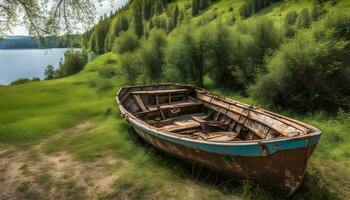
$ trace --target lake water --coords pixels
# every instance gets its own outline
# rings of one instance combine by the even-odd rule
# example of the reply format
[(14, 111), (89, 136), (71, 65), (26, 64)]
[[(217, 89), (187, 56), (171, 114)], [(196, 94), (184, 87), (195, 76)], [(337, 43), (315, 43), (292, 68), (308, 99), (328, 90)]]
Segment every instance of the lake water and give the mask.
[(37, 77), (43, 80), (44, 76), (44, 70), (48, 64), (52, 64), (55, 69), (58, 68), (60, 59), (64, 57), (64, 52), (68, 49), (62, 48), (58, 48), (56, 49), (47, 49), (11, 50), (0, 50), (0, 84), (4, 85), (8, 84), (13, 81), (20, 78), (30, 78)]

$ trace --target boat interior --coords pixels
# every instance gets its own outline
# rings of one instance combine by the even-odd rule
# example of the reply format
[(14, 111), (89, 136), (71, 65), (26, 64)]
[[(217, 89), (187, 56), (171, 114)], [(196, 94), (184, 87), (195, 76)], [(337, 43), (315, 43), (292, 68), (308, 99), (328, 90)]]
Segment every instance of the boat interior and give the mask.
[(302, 136), (310, 133), (315, 130), (300, 122), (244, 104), (221, 97), (210, 93), (202, 89), (190, 86), (166, 85), (160, 85), (158, 86), (130, 87), (124, 88), (119, 92), (117, 98), (120, 105), (130, 114), (158, 130), (181, 137), (214, 142), (222, 142), (243, 141)]

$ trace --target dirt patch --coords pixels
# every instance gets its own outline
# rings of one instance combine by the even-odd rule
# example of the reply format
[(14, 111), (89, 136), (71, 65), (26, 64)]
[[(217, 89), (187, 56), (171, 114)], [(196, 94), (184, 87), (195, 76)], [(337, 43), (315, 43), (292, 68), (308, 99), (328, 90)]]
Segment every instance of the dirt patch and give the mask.
[[(93, 161), (87, 162), (83, 162), (75, 159), (72, 155), (67, 152), (60, 152), (48, 155), (41, 152), (41, 147), (52, 139), (59, 137), (66, 133), (72, 133), (80, 134), (85, 132), (91, 128), (92, 124), (91, 120), (87, 120), (73, 127), (59, 133), (43, 141), (39, 144), (31, 148), (30, 152), (12, 148), (0, 149), (0, 199), (82, 199), (86, 198), (91, 199), (97, 199), (100, 197), (113, 192), (112, 187), (113, 184), (121, 174), (112, 166), (121, 161), (109, 156), (103, 155)], [(32, 158), (35, 151), (35, 159)]]

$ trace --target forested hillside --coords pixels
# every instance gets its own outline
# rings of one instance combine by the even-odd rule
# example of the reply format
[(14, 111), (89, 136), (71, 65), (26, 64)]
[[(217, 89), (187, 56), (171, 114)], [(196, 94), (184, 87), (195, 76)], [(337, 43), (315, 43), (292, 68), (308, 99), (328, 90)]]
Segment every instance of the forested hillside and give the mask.
[(169, 82), (191, 83), (200, 86), (225, 88), (234, 91), (253, 95), (262, 102), (303, 112), (320, 110), (335, 111), (339, 109), (349, 109), (350, 101), (350, 78), (349, 61), (346, 57), (349, 53), (350, 25), (349, 1), (323, 0), (308, 1), (298, 0), (283, 1), (273, 0), (243, 0), (239, 1), (217, 0), (185, 0), (181, 1), (161, 0), (134, 0), (111, 16), (102, 18), (98, 24), (85, 34), (85, 49), (100, 54), (112, 51), (118, 55), (119, 64), (126, 76), (127, 84)]
[(85, 65), (85, 54), (74, 52), (67, 53), (61, 67), (64, 76), (50, 77), (45, 80), (0, 87), (0, 199), (175, 199), (280, 200), (281, 198), (272, 191), (246, 180), (228, 180), (217, 173), (166, 155), (138, 138), (122, 117), (115, 101), (115, 92), (126, 85), (165, 82), (187, 83), (205, 87), (214, 93), (242, 102), (273, 111), (315, 126), (321, 130), (322, 136), (308, 164), (305, 177), (300, 187), (289, 199), (296, 200), (350, 200), (350, 154), (349, 73), (350, 9), (350, 1), (344, 0), (315, 1), (299, 0), (281, 1), (255, 0), (180, 0), (176, 1), (134, 0), (109, 17), (103, 17), (98, 24), (85, 34), (84, 47), (88, 51), (99, 55)]

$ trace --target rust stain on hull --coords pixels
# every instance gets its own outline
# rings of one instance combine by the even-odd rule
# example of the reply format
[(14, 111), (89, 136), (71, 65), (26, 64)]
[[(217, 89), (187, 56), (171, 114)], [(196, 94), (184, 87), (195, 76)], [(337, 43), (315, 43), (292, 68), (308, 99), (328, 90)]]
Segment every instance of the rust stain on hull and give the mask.
[(320, 131), (311, 126), (295, 120), (220, 97), (214, 95), (204, 90), (189, 86), (171, 85), (159, 85), (155, 86), (143, 86), (124, 88), (118, 92), (117, 99), (120, 108), (123, 115), (140, 137), (160, 150), (176, 157), (190, 161), (194, 161), (209, 168), (216, 170), (225, 176), (240, 179), (250, 179), (268, 188), (290, 195), (299, 187), (303, 179), (308, 161), (314, 150), (320, 138)]

